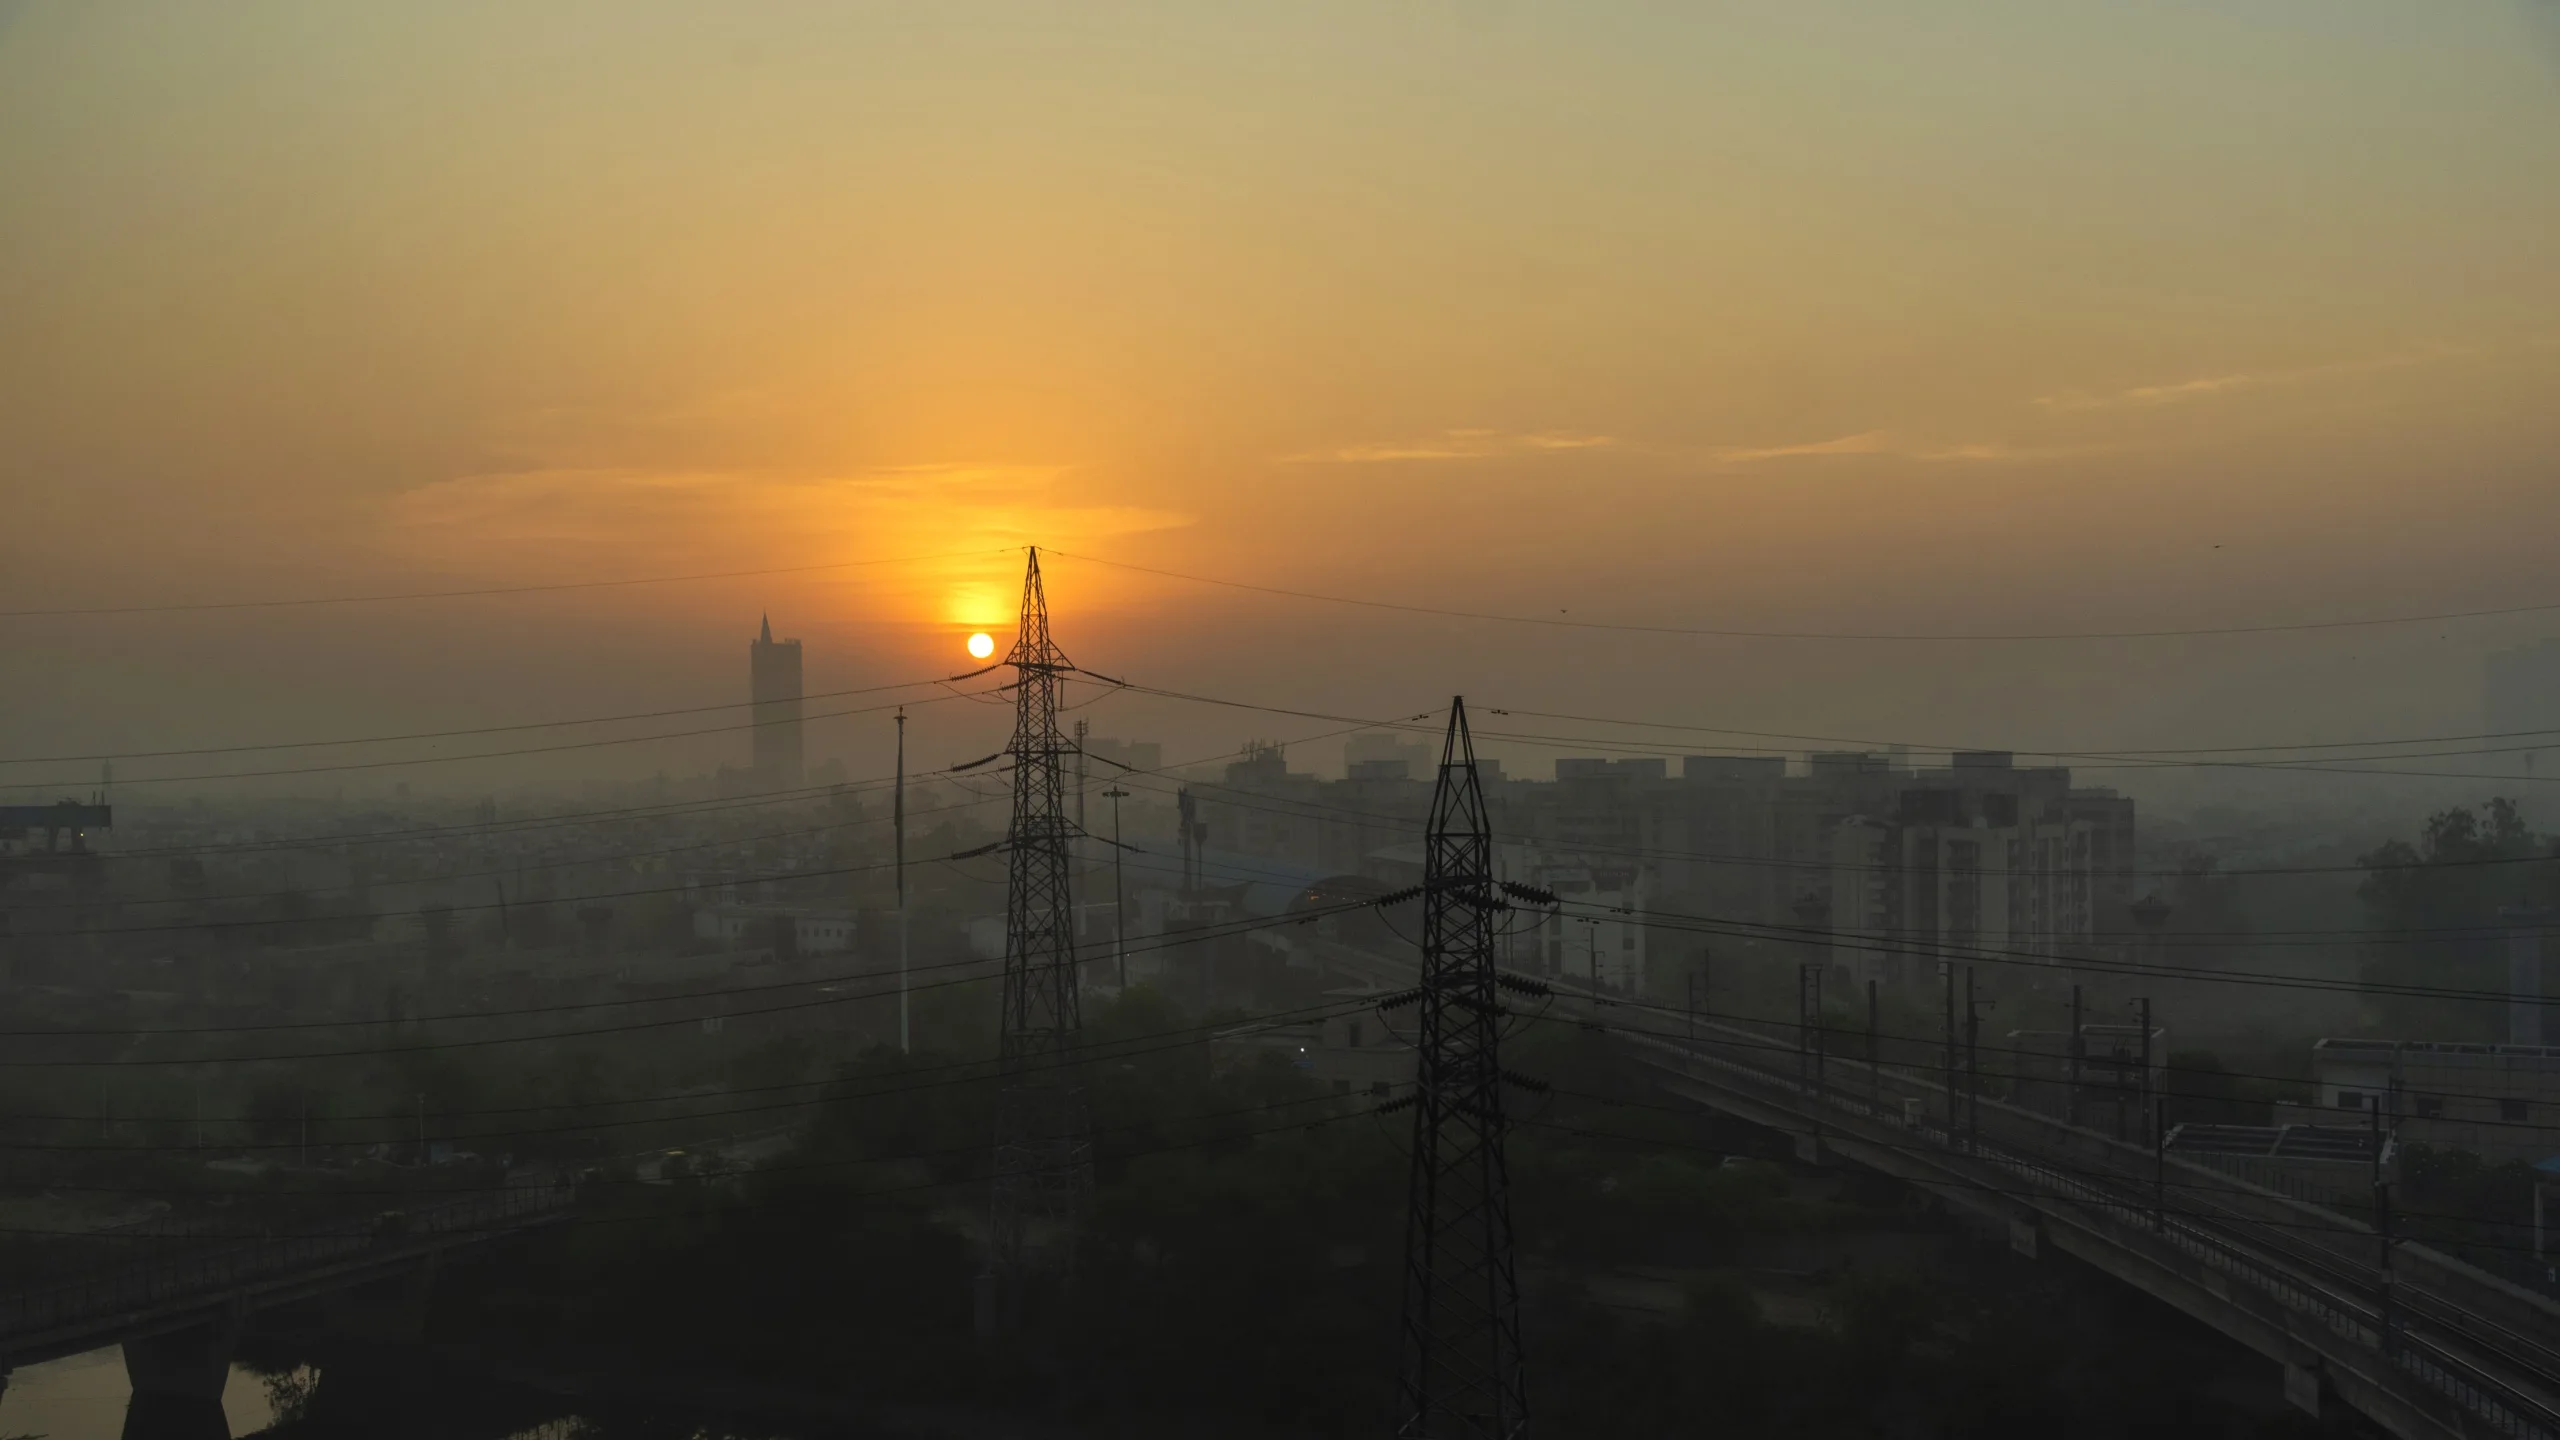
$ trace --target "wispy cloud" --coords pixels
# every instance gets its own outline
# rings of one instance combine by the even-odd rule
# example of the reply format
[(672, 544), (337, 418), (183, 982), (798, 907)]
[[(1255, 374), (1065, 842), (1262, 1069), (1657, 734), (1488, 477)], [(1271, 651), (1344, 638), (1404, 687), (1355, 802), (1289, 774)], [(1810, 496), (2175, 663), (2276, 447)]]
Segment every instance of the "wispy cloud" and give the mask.
[(1414, 441), (1357, 444), (1328, 449), (1287, 454), (1276, 458), (1286, 463), (1371, 464), (1495, 458), (1614, 447), (1620, 443), (1612, 436), (1570, 431), (1505, 432), (1487, 429), (1450, 429), (1434, 437)]
[(1949, 443), (1923, 440), (1880, 430), (1845, 435), (1825, 440), (1757, 447), (1726, 448), (1712, 452), (1712, 459), (1724, 464), (1749, 464), (1788, 459), (1851, 456), (1879, 456), (1934, 463), (1997, 462), (2053, 458), (2065, 452), (2027, 449), (1995, 441)]
[(409, 490), (395, 501), (394, 521), (414, 541), (426, 545), (551, 544), (683, 548), (772, 542), (777, 536), (822, 544), (866, 539), (888, 529), (1010, 544), (1017, 537), (1099, 538), (1189, 525), (1193, 516), (1143, 507), (1082, 505), (1069, 502), (1056, 485), (1072, 467), (951, 463), (881, 467), (841, 475), (594, 468), (551, 468), (459, 476)]
[(2177, 381), (2142, 385), (2108, 392), (2069, 391), (2035, 398), (2034, 404), (2050, 413), (2074, 413), (2104, 410), (2153, 408), (2221, 397), (2239, 393), (2297, 385), (2340, 376), (2380, 372), (2439, 362), (2472, 353), (2461, 347), (2438, 345), (2392, 354), (2294, 368), (2227, 372)]

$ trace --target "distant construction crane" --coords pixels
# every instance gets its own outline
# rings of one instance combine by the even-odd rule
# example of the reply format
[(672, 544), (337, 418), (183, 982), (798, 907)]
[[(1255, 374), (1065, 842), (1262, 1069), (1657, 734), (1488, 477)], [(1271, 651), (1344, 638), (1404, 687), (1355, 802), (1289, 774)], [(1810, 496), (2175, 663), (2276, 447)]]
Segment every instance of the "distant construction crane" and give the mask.
[(997, 1107), (988, 1249), (977, 1292), (977, 1325), (983, 1334), (1016, 1327), (1022, 1320), (1027, 1277), (1037, 1265), (1064, 1273), (1071, 1268), (1076, 1234), (1092, 1186), (1092, 1156), (1086, 1095), (1076, 1066), (1080, 1032), (1079, 978), (1070, 889), (1071, 844), (1079, 832), (1068, 816), (1061, 760), (1073, 748), (1060, 732), (1057, 713), (1065, 676), (1077, 669), (1053, 641), (1036, 547), (1027, 565), (1017, 641), (1005, 662), (1016, 670), (1016, 727), (1007, 752), (1012, 763), (1014, 803), (1005, 843), (1009, 858), (1008, 921), (1001, 994), (1000, 1061), (1003, 1088)]
[(1418, 992), (1417, 1073), (1395, 1432), (1399, 1440), (1508, 1440), (1524, 1435), (1528, 1424), (1505, 1150), (1504, 1073), (1498, 1056), (1504, 983), (1495, 966), (1498, 919), (1510, 909), (1505, 887), (1495, 878), (1489, 822), (1462, 701), (1453, 701), (1426, 837), (1422, 978)]

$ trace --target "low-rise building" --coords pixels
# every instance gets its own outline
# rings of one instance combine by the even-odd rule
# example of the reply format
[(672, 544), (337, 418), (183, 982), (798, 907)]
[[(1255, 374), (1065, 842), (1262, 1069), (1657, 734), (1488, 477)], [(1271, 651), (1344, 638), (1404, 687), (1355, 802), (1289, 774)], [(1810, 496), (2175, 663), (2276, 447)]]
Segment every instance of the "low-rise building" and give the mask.
[(1212, 1036), (1213, 1053), (1227, 1064), (1247, 1063), (1275, 1053), (1313, 1079), (1328, 1084), (1338, 1093), (1363, 1093), (1387, 1098), (1409, 1089), (1415, 1080), (1416, 1057), (1406, 1029), (1412, 1010), (1382, 1011), (1374, 1007), (1360, 1008), (1356, 1002), (1382, 1000), (1387, 992), (1360, 990), (1327, 991), (1326, 1000), (1342, 1003), (1342, 1012), (1315, 1021), (1246, 1023)]
[(859, 925), (854, 911), (753, 905), (717, 905), (697, 908), (694, 918), (695, 938), (729, 944), (756, 944), (784, 951), (786, 934), (789, 954), (800, 955), (844, 953), (855, 947)]
[(2531, 1164), (2560, 1154), (2560, 1046), (2337, 1038), (2316, 1041), (2312, 1055), (2317, 1107), (2333, 1125), (2342, 1111), (2359, 1119), (2379, 1107), (2383, 1128), (2396, 1131), (2402, 1143), (2469, 1151), (2493, 1163), (2519, 1158)]

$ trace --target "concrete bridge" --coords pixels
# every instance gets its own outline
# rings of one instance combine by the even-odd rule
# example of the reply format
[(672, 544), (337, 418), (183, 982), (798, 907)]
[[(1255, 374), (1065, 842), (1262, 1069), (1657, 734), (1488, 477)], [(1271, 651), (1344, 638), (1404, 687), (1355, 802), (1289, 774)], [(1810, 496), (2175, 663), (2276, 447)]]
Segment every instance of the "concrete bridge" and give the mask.
[(2162, 1300), (2281, 1365), (2287, 1399), (2312, 1414), (2339, 1418), (2345, 1406), (2406, 1440), (2485, 1436), (2560, 1440), (2560, 1306), (2419, 1245), (2397, 1244), (2385, 1269), (2378, 1235), (2350, 1217), (2053, 1117), (1958, 1093), (1922, 1070), (1803, 1055), (1787, 1027), (1689, 1022), (1653, 1009), (1601, 1003), (1559, 984), (1559, 1005), (1612, 1036), (1673, 1097), (1793, 1136), (1802, 1159), (1853, 1164), (1897, 1177), (2007, 1233), (2013, 1248), (2029, 1256), (2057, 1250)]
[(386, 1339), (415, 1338), (439, 1255), (566, 1220), (577, 1197), (574, 1177), (566, 1171), (517, 1176), (500, 1191), (385, 1215), (326, 1232), (215, 1241), (55, 1285), (0, 1296), (0, 1386), (15, 1367), (120, 1344), (134, 1394), (125, 1432), (130, 1437), (228, 1437), (220, 1402), (240, 1330), (261, 1311), (317, 1299), (330, 1307), (333, 1332)]

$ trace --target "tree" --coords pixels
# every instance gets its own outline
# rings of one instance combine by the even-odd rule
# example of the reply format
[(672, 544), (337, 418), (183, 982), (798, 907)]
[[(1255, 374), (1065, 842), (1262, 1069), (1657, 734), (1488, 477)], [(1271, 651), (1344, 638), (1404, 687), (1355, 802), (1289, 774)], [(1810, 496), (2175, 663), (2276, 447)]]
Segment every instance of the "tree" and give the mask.
[[(2357, 859), (2367, 873), (2358, 888), (2370, 926), (2365, 976), (2372, 983), (2479, 991), (2502, 991), (2505, 982), (2502, 907), (2547, 903), (2560, 889), (2560, 868), (2551, 839), (2532, 832), (2512, 799), (2496, 798), (2480, 812), (2460, 806), (2429, 816), (2417, 845), (2395, 839)], [(2477, 1000), (2437, 997), (2382, 997), (2377, 1005), (2387, 1028), (2413, 1038), (2472, 1040), (2499, 1038), (2499, 1008)]]

